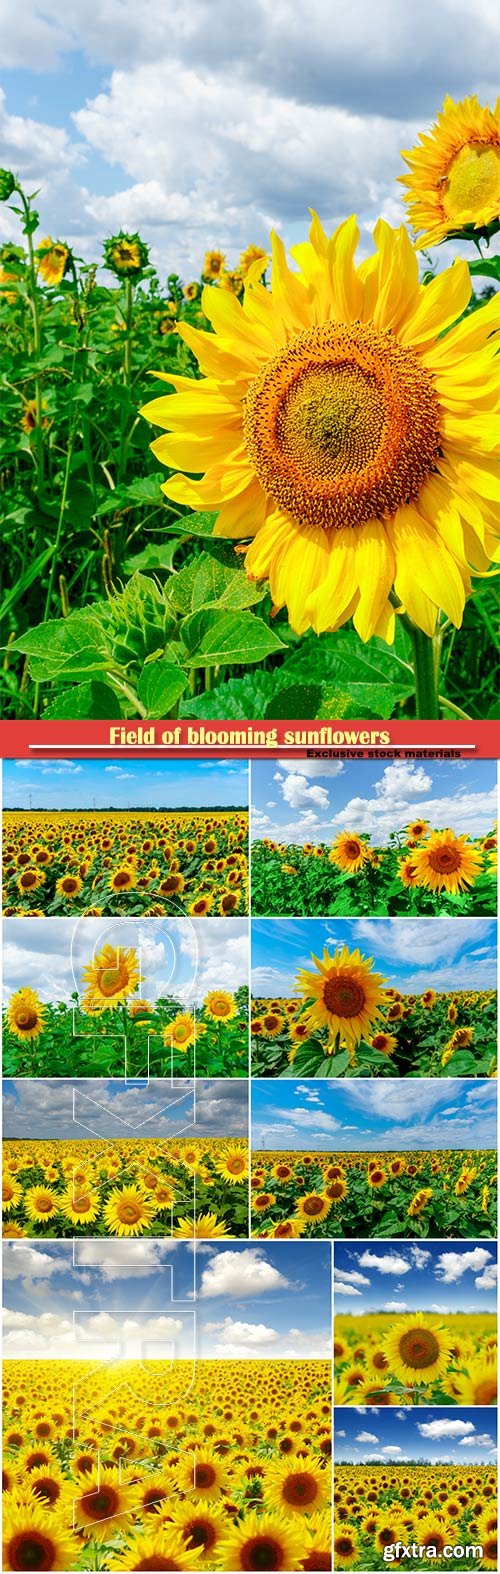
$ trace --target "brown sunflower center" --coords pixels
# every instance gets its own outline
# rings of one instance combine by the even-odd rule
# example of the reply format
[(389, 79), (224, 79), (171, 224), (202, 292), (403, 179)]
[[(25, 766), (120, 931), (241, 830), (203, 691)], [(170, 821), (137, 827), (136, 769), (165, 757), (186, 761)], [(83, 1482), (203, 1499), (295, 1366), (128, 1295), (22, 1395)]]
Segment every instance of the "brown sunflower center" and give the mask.
[(124, 871), (116, 874), (113, 879), (114, 888), (117, 890), (128, 886), (130, 882), (130, 875)]
[(496, 202), (500, 196), (500, 148), (479, 142), (472, 142), (462, 148), (453, 159), (442, 187), (442, 206), (447, 217), (463, 223), (473, 221), (482, 208)]
[(391, 335), (378, 332), (370, 324), (328, 323), (315, 326), (298, 335), (269, 362), (250, 387), (244, 401), (243, 427), (246, 447), (265, 491), (300, 523), (341, 529), (393, 514), (416, 496), (437, 458), (440, 445), (438, 405), (431, 378), (413, 350), (401, 346)]
[(121, 964), (108, 967), (99, 970), (98, 979), (98, 986), (101, 994), (108, 998), (112, 997), (128, 984), (129, 980), (126, 968)]
[(210, 1489), (216, 1484), (216, 1472), (213, 1466), (209, 1462), (202, 1463), (196, 1463), (193, 1469), (193, 1486), (197, 1489)]
[(81, 1502), (85, 1514), (89, 1519), (100, 1520), (106, 1519), (117, 1512), (119, 1505), (119, 1499), (118, 1494), (112, 1486), (107, 1484), (102, 1484), (101, 1487), (83, 1495)]
[(72, 894), (77, 888), (77, 880), (71, 877), (67, 877), (62, 880), (62, 887), (63, 891), (67, 894)]
[(494, 1375), (487, 1378), (485, 1378), (476, 1385), (474, 1391), (474, 1403), (482, 1405), (496, 1403), (497, 1387)]
[(312, 1195), (304, 1200), (303, 1209), (304, 1213), (311, 1217), (314, 1217), (322, 1213), (323, 1209), (323, 1201), (321, 1197), (317, 1195)]
[(239, 1553), (241, 1569), (247, 1571), (278, 1571), (285, 1568), (285, 1555), (282, 1543), (269, 1534), (258, 1534), (248, 1538), (241, 1547)]
[(407, 1366), (416, 1370), (426, 1368), (434, 1364), (440, 1353), (440, 1345), (431, 1329), (415, 1329), (404, 1332), (399, 1343), (399, 1349), (401, 1358)]
[(55, 1544), (49, 1534), (45, 1534), (33, 1529), (22, 1531), (10, 1538), (7, 1545), (8, 1566), (13, 1570), (49, 1570), (53, 1568), (56, 1556), (56, 1549)]
[(461, 858), (459, 849), (448, 844), (443, 844), (430, 851), (428, 855), (429, 864), (432, 870), (439, 875), (441, 873), (446, 874), (456, 872), (461, 866)]
[(33, 1491), (47, 1502), (52, 1505), (59, 1499), (61, 1492), (61, 1485), (53, 1478), (40, 1477), (35, 1479), (30, 1482)]
[(46, 1213), (51, 1211), (53, 1204), (53, 1199), (47, 1194), (41, 1194), (36, 1200), (36, 1210), (41, 1213)]
[(124, 1201), (118, 1204), (117, 1210), (118, 1216), (122, 1223), (129, 1224), (138, 1222), (142, 1216), (142, 1210), (139, 1202), (129, 1201)]
[(72, 1207), (73, 1211), (82, 1215), (88, 1213), (91, 1209), (92, 1204), (90, 1195), (86, 1194), (72, 1199)]
[(15, 1013), (15, 1021), (18, 1028), (26, 1032), (31, 1031), (38, 1025), (38, 1017), (36, 1012), (33, 1008), (25, 1007), (18, 1007)]
[(232, 1174), (241, 1174), (245, 1169), (245, 1159), (240, 1155), (232, 1155), (226, 1162), (227, 1170)]
[(313, 1475), (305, 1470), (289, 1476), (283, 1487), (283, 1498), (286, 1503), (292, 1506), (309, 1507), (315, 1502), (318, 1496), (318, 1485)]
[(206, 1553), (214, 1546), (217, 1538), (215, 1526), (211, 1521), (205, 1518), (194, 1518), (185, 1525), (184, 1530), (184, 1536), (187, 1546), (191, 1549), (202, 1547)]
[(323, 992), (324, 1003), (327, 1009), (332, 1015), (343, 1018), (349, 1018), (354, 1017), (360, 1013), (365, 1003), (365, 997), (363, 989), (357, 980), (351, 977), (338, 975), (327, 979), (324, 985)]

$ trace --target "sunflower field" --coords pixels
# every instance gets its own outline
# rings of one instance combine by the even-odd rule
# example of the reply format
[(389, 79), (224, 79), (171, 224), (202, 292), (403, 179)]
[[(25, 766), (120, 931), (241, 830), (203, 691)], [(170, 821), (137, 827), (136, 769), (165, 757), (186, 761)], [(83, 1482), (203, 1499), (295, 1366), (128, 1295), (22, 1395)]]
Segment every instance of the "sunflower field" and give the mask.
[(3, 1019), (3, 1071), (5, 1076), (38, 1077), (139, 1077), (248, 1076), (248, 991), (243, 987), (234, 994), (222, 989), (210, 990), (201, 1007), (189, 1009), (173, 996), (159, 997), (154, 1004), (132, 993), (138, 982), (138, 971), (133, 972), (136, 955), (132, 950), (105, 946), (87, 970), (92, 977), (91, 986), (81, 1001), (75, 993), (73, 1008), (62, 1002), (45, 1004), (30, 987), (22, 986), (11, 997)]
[(135, 1238), (140, 1236), (193, 1238), (246, 1237), (248, 1232), (248, 1145), (246, 1139), (193, 1138), (189, 1139), (113, 1139), (104, 1145), (98, 1140), (5, 1140), (3, 1174), (3, 1235), (9, 1238), (71, 1238), (76, 1236)]
[(491, 1150), (468, 1152), (461, 1150), (402, 1152), (343, 1152), (337, 1155), (324, 1151), (305, 1152), (253, 1149), (251, 1186), (252, 1234), (260, 1238), (391, 1238), (395, 1236), (443, 1238), (496, 1238), (497, 1153)]
[(428, 1559), (440, 1563), (444, 1547), (482, 1546), (482, 1558), (468, 1561), (468, 1566), (498, 1570), (497, 1536), (496, 1471), (490, 1466), (482, 1465), (462, 1467), (452, 1464), (435, 1465), (423, 1460), (416, 1463), (396, 1465), (335, 1464), (334, 1568), (340, 1570), (352, 1569), (361, 1571), (386, 1570), (390, 1565), (384, 1558), (384, 1549), (398, 1541), (429, 1549), (424, 1560), (405, 1556), (403, 1567), (420, 1571)]
[(494, 1076), (496, 1066), (496, 991), (459, 991), (439, 994), (431, 988), (419, 995), (401, 994), (396, 988), (383, 988), (370, 970), (371, 959), (359, 958), (359, 953), (324, 953), (323, 993), (319, 1000), (306, 993), (311, 984), (305, 984), (305, 998), (255, 998), (252, 1002), (251, 1035), (252, 1076), (259, 1077), (350, 1077), (403, 1076), (407, 1077)]
[(432, 829), (427, 821), (417, 820), (402, 831), (392, 833), (386, 846), (373, 846), (368, 837), (351, 830), (339, 833), (332, 843), (278, 844), (266, 838), (252, 842), (252, 911), (255, 916), (366, 916), (489, 915), (497, 912), (497, 826), (484, 837), (474, 840), (449, 828)]
[[(498, 396), (499, 258), (483, 254), (498, 229), (498, 114), (471, 97), (456, 105), (448, 98), (431, 133), (395, 160), (392, 175), (404, 185), (409, 229), (377, 219), (369, 258), (359, 260), (360, 229), (353, 213), (328, 236), (317, 214), (288, 261), (281, 237), (271, 235), (268, 251), (249, 243), (237, 260), (209, 247), (194, 279), (157, 275), (141, 235), (119, 229), (92, 262), (76, 255), (64, 238), (44, 235), (34, 197), (10, 170), (0, 170), (0, 195), (16, 237), (0, 250), (0, 317), (2, 332), (0, 463), (8, 578), (4, 600), (3, 712), (18, 717), (392, 717), (486, 717), (495, 715), (495, 596), (489, 575), (498, 527), (494, 420)], [(424, 249), (451, 236), (458, 254), (450, 267)], [(490, 151), (492, 174), (471, 182), (477, 144)]]
[(89, 1362), (68, 1360), (7, 1361), (5, 1371), (3, 1569), (115, 1570), (162, 1569), (221, 1571), (330, 1568), (331, 1428), (330, 1366), (326, 1360), (258, 1362), (243, 1360), (197, 1360), (194, 1372), (192, 1362)]
[(366, 1313), (355, 1317), (338, 1312), (334, 1321), (334, 1398), (337, 1405), (497, 1405), (497, 1321), (494, 1313), (448, 1313), (445, 1318), (433, 1312), (417, 1311), (398, 1318), (387, 1312)]
[(195, 917), (245, 915), (248, 904), (248, 817), (246, 811), (191, 811), (187, 814), (175, 810), (152, 812), (29, 811), (25, 812), (4, 811), (3, 821), (3, 883), (5, 915), (176, 916), (185, 913)]

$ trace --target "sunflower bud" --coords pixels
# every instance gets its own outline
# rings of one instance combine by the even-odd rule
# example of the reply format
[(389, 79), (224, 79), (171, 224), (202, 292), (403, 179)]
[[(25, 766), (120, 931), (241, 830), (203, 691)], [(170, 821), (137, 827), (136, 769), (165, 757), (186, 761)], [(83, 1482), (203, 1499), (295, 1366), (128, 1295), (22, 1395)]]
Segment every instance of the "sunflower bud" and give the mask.
[(0, 169), (0, 200), (7, 202), (16, 189), (16, 179), (10, 170)]
[(139, 237), (138, 233), (130, 234), (121, 231), (116, 235), (106, 240), (104, 244), (104, 266), (115, 274), (118, 279), (129, 279), (137, 281), (142, 277), (143, 273), (149, 262), (149, 250)]

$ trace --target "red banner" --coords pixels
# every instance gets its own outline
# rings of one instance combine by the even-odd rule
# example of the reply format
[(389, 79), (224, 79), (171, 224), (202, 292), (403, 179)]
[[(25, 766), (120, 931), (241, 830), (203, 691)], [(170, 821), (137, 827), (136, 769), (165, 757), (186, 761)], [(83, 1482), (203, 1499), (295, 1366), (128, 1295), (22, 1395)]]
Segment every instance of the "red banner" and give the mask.
[(499, 729), (495, 723), (484, 721), (379, 722), (349, 719), (343, 721), (203, 721), (165, 721), (122, 723), (107, 721), (12, 721), (0, 723), (0, 754), (5, 758), (59, 757), (64, 754), (91, 758), (106, 755), (201, 757), (208, 752), (221, 756), (227, 753), (253, 758), (271, 753), (330, 758), (340, 754), (357, 758), (495, 758), (499, 752)]

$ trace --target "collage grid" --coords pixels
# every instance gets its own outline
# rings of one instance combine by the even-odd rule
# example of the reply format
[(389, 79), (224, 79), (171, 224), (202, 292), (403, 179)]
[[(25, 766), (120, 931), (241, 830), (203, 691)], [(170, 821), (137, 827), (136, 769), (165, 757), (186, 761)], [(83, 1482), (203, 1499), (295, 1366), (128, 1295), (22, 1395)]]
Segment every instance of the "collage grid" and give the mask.
[[(192, 803), (181, 811), (186, 769), (166, 762), (156, 773), (116, 768), (106, 783), (103, 761), (58, 771), (48, 766), (4, 766), (4, 1224), (6, 1468), (10, 1484), (39, 1479), (37, 1534), (49, 1533), (55, 1503), (62, 1568), (327, 1569), (334, 1568), (382, 1569), (391, 1563), (419, 1566), (410, 1543), (440, 1549), (488, 1539), (496, 1441), (496, 1013), (495, 768), (487, 762), (432, 767), (317, 764), (284, 760), (189, 766)], [(331, 1419), (335, 1419), (334, 1503), (330, 1491)]]

